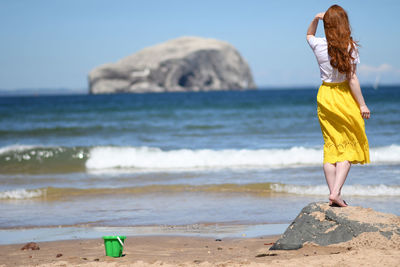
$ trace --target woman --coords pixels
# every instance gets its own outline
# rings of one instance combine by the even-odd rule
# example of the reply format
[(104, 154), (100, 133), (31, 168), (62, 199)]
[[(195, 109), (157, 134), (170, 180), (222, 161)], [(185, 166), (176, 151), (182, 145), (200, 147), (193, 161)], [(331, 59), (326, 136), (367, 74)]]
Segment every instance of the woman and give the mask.
[[(346, 179), (352, 163), (369, 163), (369, 146), (365, 131), (364, 119), (370, 119), (370, 112), (364, 100), (356, 73), (356, 65), (359, 61), (357, 45), (353, 40), (347, 14), (343, 8), (337, 5), (333, 5), (324, 13), (317, 14), (309, 26), (307, 33), (307, 40), (317, 59), (320, 69), (321, 78), (323, 82), (319, 89), (317, 97), (318, 109), (318, 116), (324, 140), (324, 156), (323, 167), (326, 180), (330, 191), (329, 204), (346, 208), (347, 204), (341, 197), (341, 189)], [(316, 38), (315, 34), (319, 20), (323, 20), (326, 38)]]

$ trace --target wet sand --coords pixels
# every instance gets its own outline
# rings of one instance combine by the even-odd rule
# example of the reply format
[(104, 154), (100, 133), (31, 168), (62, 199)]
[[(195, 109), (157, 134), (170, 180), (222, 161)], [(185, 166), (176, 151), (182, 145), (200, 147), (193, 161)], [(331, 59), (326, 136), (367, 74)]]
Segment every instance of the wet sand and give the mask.
[(106, 257), (102, 239), (88, 239), (46, 242), (38, 242), (40, 250), (21, 251), (24, 244), (0, 245), (0, 266), (161, 266), (286, 266), (397, 266), (400, 261), (400, 252), (397, 247), (377, 248), (366, 246), (359, 247), (346, 244), (326, 247), (307, 245), (301, 249), (289, 251), (269, 251), (271, 244), (277, 240), (280, 236), (264, 236), (256, 238), (224, 238), (218, 241), (214, 238), (206, 237), (166, 236), (128, 236), (125, 242), (124, 256), (120, 258)]

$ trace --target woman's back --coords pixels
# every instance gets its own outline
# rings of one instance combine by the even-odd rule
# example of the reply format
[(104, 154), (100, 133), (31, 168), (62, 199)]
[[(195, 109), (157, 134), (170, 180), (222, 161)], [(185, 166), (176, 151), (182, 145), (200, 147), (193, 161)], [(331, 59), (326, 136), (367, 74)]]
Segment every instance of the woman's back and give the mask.
[[(333, 83), (337, 83), (342, 82), (346, 80), (346, 73), (340, 73), (337, 69), (332, 67), (330, 63), (330, 58), (328, 54), (328, 49), (327, 42), (326, 38), (321, 38), (313, 36), (307, 39), (307, 40), (315, 55), (320, 69), (320, 76), (322, 81)], [(360, 63), (359, 55), (357, 50), (354, 50), (352, 55), (354, 59), (352, 63), (355, 64)]]

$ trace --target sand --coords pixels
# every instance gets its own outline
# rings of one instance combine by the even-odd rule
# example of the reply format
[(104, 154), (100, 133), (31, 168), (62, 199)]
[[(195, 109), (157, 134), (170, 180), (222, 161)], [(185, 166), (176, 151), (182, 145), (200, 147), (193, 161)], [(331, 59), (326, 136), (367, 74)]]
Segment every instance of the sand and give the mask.
[[(249, 238), (225, 238), (217, 242), (214, 238), (175, 236), (131, 236), (126, 239), (124, 252), (125, 256), (120, 258), (111, 258), (106, 256), (102, 239), (76, 240), (45, 242), (38, 243), (40, 250), (21, 251), (24, 244), (0, 245), (0, 266), (268, 266), (399, 266), (400, 260), (400, 248), (396, 245), (387, 246), (381, 245), (375, 248), (373, 241), (370, 246), (367, 242), (350, 242), (324, 247), (308, 244), (299, 250), (285, 251), (269, 251), (272, 242), (276, 241), (280, 236)], [(368, 240), (374, 236), (363, 236), (362, 240)]]

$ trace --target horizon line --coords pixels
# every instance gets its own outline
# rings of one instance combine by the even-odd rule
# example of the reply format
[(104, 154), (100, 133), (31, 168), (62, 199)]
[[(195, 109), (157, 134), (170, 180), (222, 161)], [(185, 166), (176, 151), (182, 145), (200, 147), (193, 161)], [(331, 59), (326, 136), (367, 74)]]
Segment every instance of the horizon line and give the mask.
[[(0, 88), (0, 97), (15, 96), (41, 96), (72, 95), (76, 94), (81, 95), (91, 95), (89, 88), (78, 88), (56, 87), (54, 88), (48, 87), (46, 88), (22, 88), (8, 89)], [(248, 91), (259, 90), (263, 91), (274, 90), (314, 90), (319, 88), (320, 84), (316, 84), (312, 85), (283, 85), (278, 86), (278, 85), (259, 86), (255, 88), (233, 89), (222, 90), (200, 91), (183, 91), (186, 92), (207, 92), (230, 91)], [(400, 87), (400, 83), (393, 83), (391, 84), (380, 84), (379, 87)], [(365, 87), (370, 88), (374, 88), (374, 84), (369, 83), (367, 84), (361, 84), (361, 88)], [(132, 92), (118, 92), (121, 93), (135, 94), (148, 93), (153, 93), (151, 92), (142, 92), (138, 93)], [(161, 93), (175, 93), (173, 92), (158, 92)], [(110, 93), (113, 94), (119, 94), (117, 93)]]
[[(59, 86), (55, 87), (29, 87), (7, 88), (0, 88), (0, 92), (6, 92), (29, 91), (37, 90), (50, 91), (54, 91), (58, 90), (60, 91), (64, 90), (73, 91), (89, 91), (89, 88), (80, 88), (68, 87)], [(276, 84), (256, 86), (255, 90), (260, 90), (277, 89), (275, 88), (284, 89), (293, 89), (320, 86), (320, 83), (313, 84), (308, 84), (300, 85), (296, 84), (290, 85), (291, 84), (284, 85), (280, 85)], [(396, 82), (394, 83), (383, 83), (379, 84), (379, 87), (384, 86), (400, 86), (400, 82)], [(364, 83), (359, 85), (362, 87), (370, 87), (374, 86), (374, 83)], [(231, 89), (233, 90), (250, 90), (250, 88), (240, 88), (242, 89)], [(220, 91), (225, 91), (224, 89)], [(214, 90), (217, 91), (219, 90)]]

